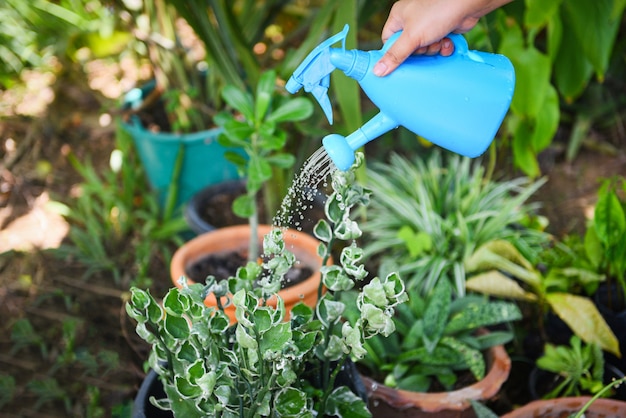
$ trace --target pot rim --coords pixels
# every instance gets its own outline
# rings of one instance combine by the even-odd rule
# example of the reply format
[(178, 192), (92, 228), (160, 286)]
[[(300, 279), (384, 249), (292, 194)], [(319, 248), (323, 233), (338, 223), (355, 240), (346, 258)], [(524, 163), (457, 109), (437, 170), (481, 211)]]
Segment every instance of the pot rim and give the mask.
[[(489, 399), (497, 394), (503, 384), (508, 378), (511, 367), (510, 358), (503, 345), (498, 345), (487, 350), (486, 356), (489, 370), (483, 379), (470, 385), (454, 391), (442, 392), (415, 392), (389, 387), (363, 375), (363, 380), (367, 388), (370, 401), (375, 400), (381, 401), (396, 409), (401, 410), (412, 408), (417, 408), (427, 412), (438, 412), (446, 410), (455, 410), (460, 411), (471, 407), (469, 400), (484, 400)], [(481, 332), (489, 332), (485, 330)]]
[[(187, 242), (175, 252), (170, 265), (170, 274), (173, 284), (180, 288), (179, 278), (185, 275), (185, 267), (190, 263), (212, 253), (216, 254), (229, 252), (233, 250), (247, 248), (250, 234), (250, 228), (248, 224), (220, 228), (200, 235)], [(312, 275), (297, 284), (282, 289), (279, 293), (286, 305), (292, 305), (303, 299), (305, 295), (317, 292), (321, 277), (320, 270), (322, 259), (317, 253), (319, 241), (306, 233), (291, 229), (285, 229), (284, 237), (287, 249), (293, 252), (298, 262), (310, 267), (313, 271)], [(260, 239), (275, 227), (269, 225), (259, 225), (258, 232)], [(207, 296), (205, 303), (215, 306), (217, 302), (212, 294)], [(276, 299), (272, 298), (267, 303), (271, 306), (276, 306)], [(234, 306), (230, 305), (226, 310), (232, 309), (234, 318)], [(187, 277), (187, 284), (196, 283)]]

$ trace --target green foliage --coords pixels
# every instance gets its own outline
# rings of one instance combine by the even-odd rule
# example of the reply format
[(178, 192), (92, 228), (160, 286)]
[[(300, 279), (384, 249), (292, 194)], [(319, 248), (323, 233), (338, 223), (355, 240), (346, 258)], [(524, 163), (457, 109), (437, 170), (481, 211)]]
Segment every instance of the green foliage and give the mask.
[(0, 373), (0, 410), (6, 405), (11, 402), (14, 397), (16, 389), (16, 382), (14, 377), (4, 373)]
[[(592, 2), (581, 0), (553, 1), (527, 0), (523, 2), (515, 2), (496, 12), (485, 21), (489, 24), (477, 29), (488, 34), (491, 42), (496, 44), (496, 50), (510, 58), (516, 68), (516, 88), (509, 116), (505, 124), (512, 139), (512, 147), (515, 164), (529, 176), (535, 177), (540, 174), (537, 155), (551, 144), (560, 122), (562, 112), (566, 106), (559, 103), (562, 98), (567, 105), (580, 98), (590, 84), (593, 74), (601, 84), (604, 80), (612, 55), (619, 54), (619, 44), (616, 40), (626, 2), (619, 0), (603, 0)], [(579, 146), (581, 133), (575, 130), (572, 135), (568, 157), (573, 158), (574, 148)], [(576, 112), (589, 124), (589, 119), (600, 116), (593, 109)], [(611, 92), (606, 90), (606, 96), (611, 98)], [(589, 34), (589, 28), (594, 28), (593, 35)]]
[(111, 8), (106, 7), (103, 2), (84, 0), (62, 0), (58, 1), (40, 0), (25, 2), (18, 0), (4, 0), (0, 4), (0, 85), (9, 86), (23, 69), (50, 66), (50, 57), (56, 57), (63, 61), (76, 61), (76, 51), (86, 46), (96, 57), (121, 51), (130, 36), (116, 28), (116, 17)]
[(38, 347), (43, 359), (48, 355), (47, 347), (43, 338), (36, 332), (27, 318), (21, 318), (14, 323), (12, 327), (11, 340), (14, 344), (10, 353), (12, 355), (18, 352), (25, 347), (34, 346)]
[(595, 209), (592, 223), (587, 229), (584, 239), (584, 247), (586, 255), (594, 270), (607, 276), (608, 280), (615, 280), (626, 295), (626, 238), (626, 196), (626, 178), (616, 177), (604, 180), (598, 192), (598, 198)]
[[(276, 87), (276, 72), (267, 70), (261, 76), (254, 96), (232, 85), (227, 85), (222, 92), (223, 100), (237, 113), (221, 112), (214, 121), (224, 130), (219, 139), (220, 144), (243, 150), (247, 158), (242, 158), (241, 154), (233, 152), (227, 153), (226, 157), (237, 166), (240, 175), (246, 179), (246, 194), (238, 197), (233, 203), (234, 213), (249, 220), (252, 232), (252, 236), (256, 236), (258, 222), (257, 194), (265, 187), (264, 199), (268, 213), (273, 214), (277, 211), (277, 197), (286, 192), (286, 187), (276, 190), (270, 187), (273, 179), (286, 177), (282, 172), (291, 168), (295, 161), (295, 157), (282, 151), (287, 141), (287, 132), (280, 126), (285, 123), (298, 121), (308, 118), (314, 110), (308, 98), (300, 97), (288, 100), (278, 95)], [(256, 243), (250, 242), (249, 260), (255, 260), (258, 254)]]
[(503, 239), (512, 243), (531, 259), (535, 258), (541, 247), (547, 243), (547, 235), (530, 225), (535, 204), (525, 203), (545, 181), (533, 182), (525, 178), (497, 182), (487, 178), (480, 162), (472, 163), (470, 159), (454, 156), (445, 156), (437, 151), (425, 161), (415, 158), (411, 161), (398, 155), (392, 155), (389, 164), (377, 163), (368, 173), (368, 184), (374, 194), (367, 213), (368, 223), (363, 226), (369, 238), (364, 248), (367, 257), (381, 255), (381, 275), (387, 268), (399, 271), (405, 279), (408, 287), (418, 289), (424, 294), (429, 294), (439, 280), (452, 281), (456, 295), (464, 295), (466, 274), (465, 261), (482, 245), (491, 241)]
[(603, 389), (604, 360), (601, 348), (595, 344), (582, 344), (581, 339), (574, 335), (570, 340), (570, 346), (556, 346), (546, 343), (544, 353), (536, 362), (539, 368), (561, 376), (559, 384), (542, 398), (546, 399), (560, 397), (579, 396), (584, 393), (594, 395)]
[(86, 277), (101, 272), (112, 273), (115, 284), (125, 286), (131, 275), (135, 276), (135, 284), (146, 287), (151, 281), (149, 267), (157, 261), (166, 265), (171, 257), (171, 248), (182, 243), (179, 234), (188, 228), (181, 214), (171, 215), (161, 212), (155, 195), (146, 192), (149, 188), (138, 160), (134, 154), (130, 138), (120, 134), (116, 135), (118, 148), (112, 152), (109, 169), (98, 170), (89, 162), (82, 162), (73, 154), (67, 155), (71, 164), (83, 178), (78, 196), (67, 203), (67, 207), (57, 203), (70, 225), (69, 242), (56, 251), (61, 257), (72, 256), (87, 267)]
[(437, 283), (429, 297), (421, 297), (415, 289), (409, 290), (409, 302), (398, 307), (394, 321), (397, 332), (386, 338), (376, 337), (366, 343), (367, 355), (362, 361), (374, 375), (384, 372), (384, 383), (389, 386), (412, 391), (427, 392), (435, 378), (445, 389), (450, 389), (456, 383), (458, 371), (469, 370), (476, 380), (481, 380), (487, 371), (483, 352), (494, 345), (504, 344), (512, 339), (512, 332), (496, 331), (484, 334), (477, 331), (483, 327), (510, 322), (521, 319), (521, 312), (513, 302), (489, 301), (483, 297), (469, 295), (453, 300), (451, 284), (443, 279)]
[(46, 378), (37, 379), (30, 381), (27, 386), (29, 391), (37, 397), (37, 401), (35, 402), (34, 409), (37, 410), (47, 403), (57, 401), (62, 401), (68, 414), (71, 412), (71, 400), (65, 390), (60, 386), (55, 378), (51, 377), (44, 377)]
[[(516, 248), (506, 241), (494, 241), (481, 246), (466, 262), (466, 270), (474, 275), (466, 281), (466, 289), (497, 297), (536, 302), (544, 314), (549, 309), (559, 316), (570, 328), (578, 336), (585, 342), (598, 344), (602, 349), (619, 356), (620, 348), (616, 337), (590, 298), (569, 293), (576, 282), (583, 283), (590, 280), (603, 280), (602, 276), (593, 274), (583, 269), (550, 266), (545, 274), (533, 266)], [(518, 279), (524, 286), (519, 285)]]
[[(168, 399), (152, 401), (160, 407), (173, 410), (176, 416), (190, 417), (210, 415), (226, 417), (248, 417), (257, 416), (280, 417), (344, 416), (371, 417), (363, 400), (343, 386), (335, 387), (335, 378), (348, 357), (360, 358), (365, 354), (364, 341), (379, 334), (388, 335), (392, 332), (394, 307), (405, 300), (404, 285), (397, 275), (390, 275), (383, 280), (375, 278), (363, 286), (350, 307), (357, 317), (352, 323), (344, 322), (344, 312), (348, 309), (339, 295), (361, 283), (367, 273), (361, 263), (362, 252), (353, 241), (362, 234), (356, 223), (350, 219), (351, 208), (368, 201), (367, 191), (354, 183), (354, 173), (335, 171), (332, 182), (334, 191), (326, 203), (327, 220), (320, 220), (315, 233), (321, 241), (319, 251), (324, 260), (319, 291), (320, 297), (314, 309), (301, 303), (296, 305), (287, 318), (284, 305), (277, 293), (284, 275), (296, 259), (285, 247), (282, 230), (276, 228), (264, 238), (263, 267), (251, 262), (238, 270), (236, 276), (222, 283), (209, 276), (205, 285), (197, 284), (171, 289), (164, 298), (162, 306), (146, 291), (134, 288), (127, 309), (128, 314), (137, 321), (137, 333), (151, 345), (150, 365), (161, 377)], [(337, 242), (344, 243), (339, 265), (326, 265), (332, 246)], [(231, 325), (222, 308), (232, 303), (236, 308), (236, 323)], [(218, 301), (218, 309), (206, 307), (204, 300), (208, 293), (213, 293)], [(264, 302), (277, 296), (277, 307), (268, 306)], [(359, 154), (358, 165), (363, 160)]]

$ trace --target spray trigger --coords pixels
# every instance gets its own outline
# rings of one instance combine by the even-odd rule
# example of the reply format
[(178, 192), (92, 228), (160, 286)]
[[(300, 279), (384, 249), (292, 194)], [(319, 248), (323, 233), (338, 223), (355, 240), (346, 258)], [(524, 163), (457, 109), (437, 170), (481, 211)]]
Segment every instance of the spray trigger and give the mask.
[(345, 40), (349, 29), (349, 25), (345, 25), (342, 31), (329, 38), (316, 47), (297, 68), (286, 84), (286, 88), (291, 94), (295, 93), (303, 87), (305, 91), (313, 95), (320, 105), (326, 116), (331, 126), (333, 122), (333, 116), (332, 107), (328, 95), (328, 90), (330, 83), (330, 74), (336, 67), (331, 62), (330, 46), (340, 41), (345, 52)]

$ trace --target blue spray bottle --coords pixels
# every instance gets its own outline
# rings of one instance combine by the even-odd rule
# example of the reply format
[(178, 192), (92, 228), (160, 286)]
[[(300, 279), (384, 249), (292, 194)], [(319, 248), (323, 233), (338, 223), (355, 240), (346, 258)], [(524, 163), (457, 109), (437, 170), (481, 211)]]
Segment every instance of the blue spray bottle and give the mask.
[[(345, 39), (349, 28), (347, 24), (342, 31), (317, 46), (298, 67), (287, 83), (286, 88), (290, 93), (295, 93), (301, 88), (314, 95), (332, 125), (332, 106), (327, 94), (331, 72), (338, 68), (357, 81), (373, 103), (379, 108), (380, 112), (356, 131), (346, 137), (336, 134), (327, 135), (323, 140), (325, 150), (338, 168), (345, 171), (353, 164), (355, 151), (368, 142), (401, 125), (413, 132), (446, 149), (468, 157), (477, 157), (485, 151), (495, 136), (510, 105), (514, 91), (515, 79), (514, 69), (509, 59), (502, 55), (470, 50), (463, 36), (454, 34), (449, 35), (455, 46), (455, 52), (449, 57), (419, 55), (411, 56), (392, 73), (384, 77), (378, 77), (373, 74), (372, 68), (401, 33), (395, 33), (379, 51), (345, 50)], [(342, 43), (341, 48), (330, 48), (338, 42)]]

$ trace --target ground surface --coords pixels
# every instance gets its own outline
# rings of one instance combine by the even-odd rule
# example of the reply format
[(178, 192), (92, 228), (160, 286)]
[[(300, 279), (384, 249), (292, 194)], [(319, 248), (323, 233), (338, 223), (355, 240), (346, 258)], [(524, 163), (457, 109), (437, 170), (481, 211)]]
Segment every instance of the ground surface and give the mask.
[[(52, 251), (64, 240), (69, 225), (51, 207), (50, 202), (71, 197), (80, 178), (67, 161), (67, 153), (71, 150), (81, 158), (90, 157), (96, 166), (105, 167), (114, 144), (114, 129), (110, 119), (114, 116), (115, 97), (130, 83), (121, 68), (96, 67), (91, 74), (90, 83), (66, 79), (49, 80), (44, 76), (31, 78), (27, 92), (3, 92), (0, 125), (0, 313), (0, 376), (7, 373), (15, 378), (14, 400), (0, 409), (0, 416), (28, 416), (49, 417), (72, 416), (112, 416), (130, 402), (143, 376), (142, 366), (147, 354), (146, 348), (134, 335), (133, 325), (127, 318), (123, 308), (127, 292), (104, 274), (82, 279), (85, 267), (71, 260), (55, 257)], [(558, 234), (583, 228), (585, 213), (594, 202), (598, 179), (620, 173), (626, 176), (626, 140), (623, 132), (616, 128), (611, 131), (612, 153), (584, 147), (573, 163), (564, 163), (560, 152), (554, 151), (543, 158), (544, 171), (549, 177), (549, 182), (536, 197), (551, 222), (551, 231)], [(15, 324), (26, 317), (33, 329), (24, 328), (16, 335)], [(118, 90), (104, 93), (103, 86), (116, 86)], [(0, 385), (0, 406), (7, 391)], [(167, 271), (162, 271), (162, 281), (169, 281)]]

